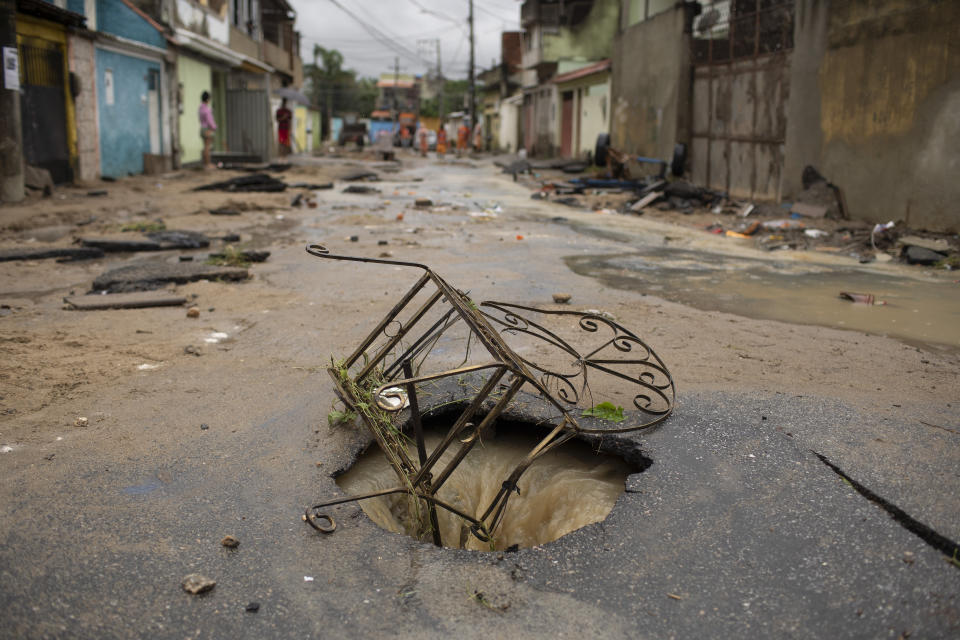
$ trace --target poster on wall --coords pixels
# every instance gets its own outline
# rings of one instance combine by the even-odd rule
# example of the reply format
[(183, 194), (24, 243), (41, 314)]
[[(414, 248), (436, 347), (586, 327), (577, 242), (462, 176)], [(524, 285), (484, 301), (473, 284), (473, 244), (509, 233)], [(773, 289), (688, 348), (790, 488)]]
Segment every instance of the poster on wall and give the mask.
[(18, 52), (16, 47), (3, 47), (4, 87), (9, 90), (20, 91), (19, 74), (19, 65)]

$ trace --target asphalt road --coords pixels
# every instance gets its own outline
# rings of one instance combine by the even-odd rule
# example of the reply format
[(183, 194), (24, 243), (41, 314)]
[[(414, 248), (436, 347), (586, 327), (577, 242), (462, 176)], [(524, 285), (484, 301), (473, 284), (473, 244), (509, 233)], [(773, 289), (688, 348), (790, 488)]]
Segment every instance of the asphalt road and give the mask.
[[(500, 554), (440, 549), (379, 529), (352, 503), (334, 509), (339, 529), (326, 537), (301, 522), (303, 508), (339, 491), (329, 474), (346, 466), (367, 442), (362, 434), (325, 425), (333, 394), (324, 366), (330, 356), (355, 343), (391, 303), (395, 283), (305, 257), (305, 241), (337, 239), (331, 228), (293, 234), (301, 241), (280, 243), (260, 279), (271, 286), (299, 292), (299, 303), (261, 314), (254, 299), (248, 312), (257, 316), (229, 347), (147, 376), (136, 376), (86, 401), (83, 411), (101, 416), (82, 432), (50, 428), (43, 442), (0, 457), (0, 638), (513, 637), (830, 637), (949, 638), (960, 634), (960, 569), (945, 552), (904, 525), (920, 522), (949, 542), (960, 538), (956, 434), (929, 429), (901, 444), (911, 474), (890, 473), (868, 447), (875, 438), (912, 429), (905, 419), (830, 399), (747, 388), (686, 391), (680, 379), (677, 410), (654, 432), (623, 436), (622, 446), (638, 448), (653, 464), (633, 477), (608, 518), (541, 547)], [(432, 241), (433, 256), (443, 253), (455, 278), (484, 275), (479, 291), (495, 286), (500, 298), (539, 297), (570, 286), (569, 273), (532, 264), (514, 251), (493, 267), (491, 247), (460, 233), (455, 239)], [(180, 590), (182, 578), (198, 572), (218, 582), (213, 590), (197, 597)], [(529, 236), (557, 224), (526, 210), (517, 218)], [(469, 171), (444, 174), (449, 194), (471, 188)], [(586, 279), (573, 289), (585, 298), (601, 298)], [(241, 541), (237, 549), (224, 549), (219, 540), (230, 533)], [(854, 487), (860, 483), (886, 502), (887, 510)], [(344, 301), (343, 289), (376, 289)], [(548, 249), (556, 257), (569, 250), (563, 240)], [(847, 481), (816, 455), (821, 454), (849, 477)]]

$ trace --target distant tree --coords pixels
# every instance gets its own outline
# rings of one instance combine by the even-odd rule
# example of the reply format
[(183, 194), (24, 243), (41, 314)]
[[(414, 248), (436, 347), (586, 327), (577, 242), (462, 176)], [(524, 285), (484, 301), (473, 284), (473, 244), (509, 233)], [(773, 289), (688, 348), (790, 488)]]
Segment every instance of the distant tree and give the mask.
[(326, 115), (323, 129), (325, 135), (329, 133), (334, 113), (355, 113), (362, 117), (367, 117), (375, 108), (378, 92), (376, 79), (366, 78), (358, 78), (355, 71), (343, 68), (344, 57), (337, 49), (329, 49), (315, 45), (313, 51), (313, 62), (306, 65), (304, 69), (306, 92), (312, 103), (323, 107)]

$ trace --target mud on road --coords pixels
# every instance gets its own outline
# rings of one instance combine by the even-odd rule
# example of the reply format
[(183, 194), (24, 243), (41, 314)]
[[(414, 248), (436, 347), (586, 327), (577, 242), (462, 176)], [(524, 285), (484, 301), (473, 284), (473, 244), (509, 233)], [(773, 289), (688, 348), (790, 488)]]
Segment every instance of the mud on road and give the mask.
[[(180, 637), (346, 634), (347, 625), (374, 636), (397, 630), (439, 636), (459, 629), (524, 636), (592, 630), (602, 637), (684, 635), (696, 628), (733, 636), (747, 627), (780, 636), (805, 628), (871, 635), (926, 629), (932, 637), (957, 628), (956, 571), (941, 554), (844, 483), (811, 450), (949, 540), (960, 540), (960, 424), (957, 345), (911, 342), (850, 330), (772, 320), (671, 301), (652, 287), (626, 285), (566, 266), (571, 260), (666, 246), (690, 252), (770, 260), (690, 228), (537, 203), (483, 159), (466, 164), (403, 157), (400, 167), (339, 159), (306, 159), (280, 175), (288, 183), (334, 183), (334, 189), (257, 193), (194, 192), (194, 187), (241, 172), (189, 172), (108, 182), (104, 198), (74, 187), (0, 212), (0, 246), (71, 245), (80, 237), (123, 234), (127, 224), (202, 232), (213, 239), (209, 248), (112, 254), (78, 262), (35, 261), (0, 262), (0, 472), (3, 500), (0, 600), (10, 623), (0, 635), (42, 637), (150, 635)], [(345, 525), (330, 538), (319, 539), (298, 519), (303, 507), (338, 490), (328, 475), (346, 466), (367, 442), (363, 435), (326, 425), (334, 398), (324, 366), (358, 342), (410, 284), (409, 275), (387, 268), (314, 260), (303, 251), (313, 241), (350, 254), (426, 263), (477, 300), (493, 299), (554, 308), (553, 293), (571, 293), (570, 309), (604, 309), (652, 344), (671, 369), (681, 395), (676, 415), (655, 433), (638, 441), (655, 462), (641, 477), (645, 492), (622, 496), (606, 525), (593, 525), (550, 545), (505, 556), (436, 551), (378, 529), (353, 506), (337, 512)], [(197, 263), (228, 245), (272, 252), (243, 282), (200, 281), (163, 287), (189, 300), (186, 306), (94, 311), (65, 309), (63, 298), (88, 292), (97, 276), (115, 267), (192, 257)], [(376, 193), (348, 194), (340, 177), (363, 167), (377, 172)], [(179, 581), (195, 571), (217, 579), (217, 588), (198, 598), (181, 592)], [(878, 273), (907, 282), (918, 274), (878, 264)], [(228, 533), (242, 540), (236, 552), (218, 546)], [(210, 209), (237, 209), (237, 215), (211, 215)], [(257, 614), (243, 610), (254, 599), (262, 604)], [(477, 592), (498, 608), (478, 605)], [(414, 206), (424, 196), (433, 206)]]

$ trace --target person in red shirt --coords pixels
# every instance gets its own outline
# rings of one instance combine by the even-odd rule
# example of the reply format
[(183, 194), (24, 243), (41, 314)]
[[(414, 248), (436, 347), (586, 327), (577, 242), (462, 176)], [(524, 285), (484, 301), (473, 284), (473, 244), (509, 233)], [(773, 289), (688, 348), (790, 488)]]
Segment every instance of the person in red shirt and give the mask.
[(290, 133), (292, 118), (292, 113), (287, 107), (287, 99), (283, 98), (281, 105), (277, 110), (275, 115), (278, 129), (278, 139), (281, 156), (285, 156), (289, 154), (291, 150)]

